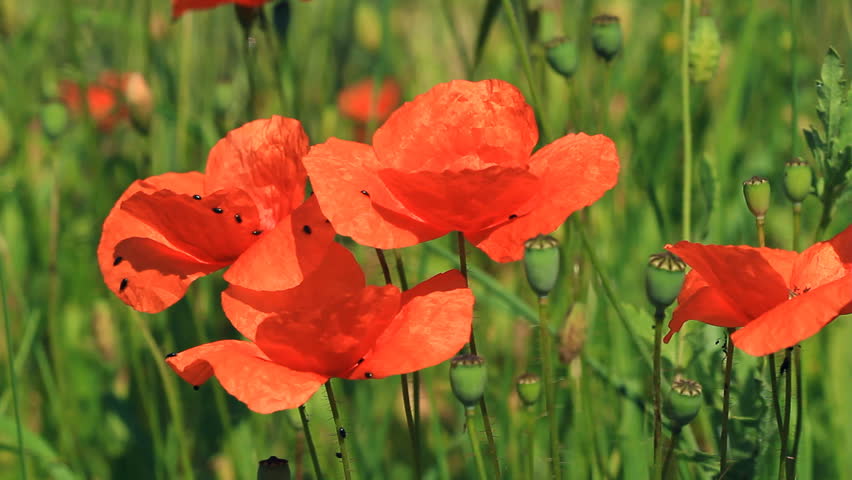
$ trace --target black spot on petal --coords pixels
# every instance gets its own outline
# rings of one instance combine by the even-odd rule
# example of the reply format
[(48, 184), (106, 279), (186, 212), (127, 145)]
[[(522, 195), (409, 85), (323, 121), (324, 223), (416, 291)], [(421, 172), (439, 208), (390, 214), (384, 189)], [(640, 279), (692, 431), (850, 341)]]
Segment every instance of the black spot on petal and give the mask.
[(365, 375), (365, 377), (369, 379), (369, 378), (373, 378), (373, 373), (371, 372), (366, 372)]
[(356, 363), (358, 365), (359, 365), (364, 362), (365, 359), (363, 357), (359, 359)]
[(201, 200), (202, 199), (201, 195), (195, 194), (194, 196), (193, 194), (193, 199), (197, 200)]
[(218, 207), (214, 207), (212, 210), (214, 213), (221, 214), (223, 213), (223, 209)]
[(124, 257), (118, 256), (114, 259), (113, 266), (117, 266), (118, 265), (122, 262), (123, 258)]
[(238, 223), (242, 223), (242, 219), (239, 213), (234, 215), (234, 220)]
[(361, 190), (360, 192), (361, 194), (369, 197), (370, 196), (369, 192), (365, 190)]
[(261, 234), (262, 232), (262, 230), (254, 230), (250, 233), (253, 235), (257, 236)]
[(312, 230), (310, 226), (308, 225), (304, 225), (302, 229), (304, 233), (309, 234), (313, 233), (312, 232)]
[(518, 218), (518, 215), (514, 214), (512, 214), (509, 216), (509, 220), (512, 220)]
[(122, 292), (127, 288), (129, 282), (127, 278), (123, 278), (125, 279), (122, 279), (119, 287), (119, 291)]
[(178, 354), (173, 352), (166, 355), (165, 358), (172, 358), (178, 356), (176, 355)]

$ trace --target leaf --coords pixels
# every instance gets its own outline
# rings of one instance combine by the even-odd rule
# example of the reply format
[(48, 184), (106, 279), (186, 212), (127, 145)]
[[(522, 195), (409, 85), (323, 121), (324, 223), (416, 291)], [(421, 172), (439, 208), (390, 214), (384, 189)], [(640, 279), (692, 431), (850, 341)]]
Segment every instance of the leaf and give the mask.
[(816, 82), (817, 96), (817, 112), (826, 133), (826, 140), (829, 145), (839, 140), (841, 124), (845, 122), (847, 103), (847, 90), (843, 67), (838, 53), (831, 46), (827, 52), (821, 70), (820, 80)]
[(817, 129), (813, 127), (803, 130), (804, 135), (809, 148), (811, 151), (815, 159), (821, 159), (821, 154), (824, 149), (825, 145)]

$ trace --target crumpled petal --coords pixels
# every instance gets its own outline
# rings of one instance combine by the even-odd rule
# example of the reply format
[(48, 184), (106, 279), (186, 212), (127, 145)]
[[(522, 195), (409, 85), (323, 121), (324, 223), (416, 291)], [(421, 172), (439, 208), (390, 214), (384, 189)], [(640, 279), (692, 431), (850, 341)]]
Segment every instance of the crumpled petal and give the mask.
[[(716, 288), (711, 286), (702, 286), (697, 288), (690, 288), (690, 294), (686, 296), (681, 295), (678, 300), (678, 304), (669, 323), (669, 331), (662, 341), (669, 342), (674, 334), (680, 331), (685, 321), (696, 320), (712, 325), (723, 327), (740, 327), (746, 325), (751, 320), (740, 311)], [(684, 287), (690, 284), (690, 276), (695, 279), (699, 278), (694, 270), (687, 277)], [(693, 283), (704, 282), (701, 280), (693, 280)]]
[[(807, 289), (812, 289), (838, 279), (852, 272), (852, 224), (829, 241), (815, 243), (800, 254), (795, 263), (792, 274), (791, 286), (797, 294), (803, 292)], [(852, 313), (852, 303), (842, 309), (841, 314), (847, 314)]]
[(175, 19), (179, 18), (182, 14), (189, 10), (200, 10), (213, 8), (225, 4), (235, 4), (247, 7), (259, 7), (270, 0), (172, 0), (172, 17)]
[(226, 391), (244, 403), (252, 410), (258, 413), (270, 413), (303, 405), (328, 378), (315, 373), (295, 371), (270, 361), (257, 346), (249, 342), (234, 340), (224, 340), (201, 345), (169, 357), (165, 360), (173, 370), (186, 381), (195, 386), (201, 385), (214, 375)]

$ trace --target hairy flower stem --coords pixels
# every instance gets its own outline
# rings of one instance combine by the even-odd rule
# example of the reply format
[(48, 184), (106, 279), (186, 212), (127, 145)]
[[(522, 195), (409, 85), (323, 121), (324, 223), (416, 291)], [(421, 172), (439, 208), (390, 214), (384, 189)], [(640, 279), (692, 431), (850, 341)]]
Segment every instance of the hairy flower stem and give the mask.
[(776, 362), (774, 353), (767, 355), (770, 373), (770, 383), (772, 398), (773, 408), (776, 420), (776, 425), (780, 434), (783, 427), (783, 422), (781, 414), (780, 401), (778, 390), (778, 383)]
[[(420, 375), (419, 371), (414, 371), (412, 376), (413, 418), (414, 432), (416, 444), (416, 455), (415, 459), (416, 463), (416, 467), (419, 475), (422, 474), (421, 469), (420, 447), (419, 449), (421, 431), (420, 412)], [(405, 272), (403, 260), (402, 256), (398, 250), (394, 250), (395, 265), (401, 288), (404, 291), (408, 290), (409, 286)]]
[(27, 474), (21, 415), (18, 402), (17, 389), (14, 355), (10, 315), (7, 303), (3, 271), (0, 267), (0, 307), (2, 307), (5, 327), (6, 347), (8, 359), (9, 373), (9, 382), (11, 387), (11, 391), (15, 424), (20, 474), (20, 479), (27, 480)]
[(798, 252), (800, 247), (800, 240), (801, 218), (802, 202), (795, 202), (792, 207), (793, 217), (793, 250)]
[(719, 450), (720, 448), (720, 476), (726, 475), (727, 467), (727, 457), (728, 437), (730, 404), (730, 392), (734, 351), (734, 346), (730, 336), (735, 331), (732, 327), (727, 329), (728, 337), (726, 343), (726, 357), (723, 392), (723, 408), (721, 422), (721, 432)]
[(690, 36), (691, 0), (683, 0), (682, 35), (681, 82), (683, 141), (684, 155), (683, 164), (682, 199), (682, 239), (689, 241), (691, 234), (692, 183), (692, 138), (690, 110), (690, 90), (688, 40)]
[(661, 359), (662, 327), (665, 316), (665, 309), (660, 307), (656, 307), (654, 317), (654, 341), (653, 364), (653, 377), (652, 382), (653, 386), (654, 408), (654, 438), (653, 449), (654, 455), (653, 480), (659, 480), (666, 464), (662, 462), (662, 400), (661, 377)]
[(534, 466), (535, 439), (535, 423), (537, 416), (533, 408), (529, 407), (526, 409), (527, 429), (527, 446), (526, 444), (527, 454), (521, 456), (524, 460), (526, 471), (526, 478), (533, 479), (535, 470)]
[(765, 217), (756, 217), (755, 221), (756, 223), (756, 227), (758, 238), (758, 242), (759, 246), (764, 247), (765, 245)]
[(785, 394), (783, 426), (781, 444), (780, 468), (785, 469), (787, 480), (795, 480), (795, 470), (794, 465), (790, 460), (789, 452), (790, 440), (790, 433), (792, 405), (792, 355), (793, 347), (790, 347), (785, 350), (784, 360), (782, 364), (782, 373), (785, 374)]
[(550, 432), (551, 466), (551, 478), (561, 479), (561, 465), (559, 447), (559, 438), (555, 408), (554, 376), (552, 358), (552, 342), (549, 324), (549, 317), (547, 297), (539, 297), (538, 301), (539, 321), (539, 334), (543, 382), (544, 388), (546, 412)]
[(317, 480), (322, 480), (323, 477), (316, 449), (313, 441), (311, 431), (310, 433), (309, 421), (307, 417), (305, 406), (303, 404), (298, 408), (302, 424), (305, 437), (305, 440), (309, 450), (315, 474)]
[(661, 478), (670, 478), (670, 471), (673, 466), (674, 462), (674, 451), (679, 440), (681, 432), (681, 428), (678, 427), (672, 431), (669, 446), (667, 450), (663, 464), (663, 469), (661, 474)]
[(795, 477), (795, 471), (801, 437), (803, 421), (803, 395), (801, 346), (796, 346), (793, 355), (793, 363), (790, 368), (794, 368), (796, 384), (796, 424), (793, 439), (793, 445), (789, 455), (791, 468), (794, 479)]
[[(335, 399), (332, 386), (332, 381), (330, 378), (325, 384), (325, 388), (327, 395), (329, 404), (335, 425), (336, 432), (340, 432), (343, 427), (342, 424), (342, 420)], [(337, 437), (340, 450), (340, 456), (342, 459), (343, 471), (345, 480), (351, 480), (352, 476), (351, 473), (350, 460), (344, 436), (338, 433), (336, 436)]]
[(790, 57), (789, 57), (791, 72), (791, 109), (792, 113), (791, 117), (791, 154), (795, 157), (797, 149), (798, 131), (798, 104), (797, 81), (797, 65), (796, 61), (797, 49), (797, 36), (796, 19), (798, 16), (797, 0), (789, 0), (790, 10), (790, 26), (791, 38)]
[(465, 408), (466, 423), (465, 428), (468, 433), (475, 462), (478, 474), (480, 480), (488, 480), (487, 474), (481, 452), (478, 439), (476, 433), (474, 420), (476, 412), (474, 408)]

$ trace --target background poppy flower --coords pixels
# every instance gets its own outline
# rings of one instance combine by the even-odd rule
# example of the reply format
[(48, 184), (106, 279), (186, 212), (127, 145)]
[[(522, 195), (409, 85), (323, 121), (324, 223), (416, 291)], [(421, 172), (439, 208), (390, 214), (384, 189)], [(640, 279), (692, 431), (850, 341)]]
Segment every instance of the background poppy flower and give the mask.
[(670, 331), (665, 338), (667, 343), (688, 319), (724, 327), (742, 327), (732, 335), (733, 343), (745, 352), (756, 356), (769, 354), (793, 345), (813, 335), (839, 315), (852, 313), (852, 225), (831, 240), (814, 244), (800, 254), (791, 251), (743, 246), (703, 245), (684, 241), (666, 248), (684, 260), (693, 269), (687, 276), (669, 327)]
[(461, 230), (468, 240), (499, 262), (519, 260), (523, 255), (523, 241), (542, 233), (552, 232), (573, 212), (596, 201), (617, 182), (619, 163), (613, 141), (602, 135), (568, 134), (530, 155), (539, 137), (533, 112), (515, 86), (499, 80), (473, 82), (458, 80), (438, 85), (396, 110), (373, 137), (373, 145), (334, 139), (313, 147), (303, 160), (322, 209), (339, 234), (350, 236), (358, 243), (384, 249), (409, 246)]
[(289, 291), (259, 292), (232, 285), (222, 296), (229, 320), (249, 341), (227, 340), (205, 344), (168, 357), (167, 362), (176, 373), (192, 385), (199, 385), (215, 375), (225, 389), (259, 414), (301, 406), (328, 378), (373, 379), (415, 371), (440, 363), (456, 354), (469, 339), (474, 299), (460, 272), (453, 270), (437, 275), (404, 292), (393, 286), (366, 286), (363, 274), (351, 254), (342, 246), (332, 243), (321, 266), (299, 286)]
[(177, 19), (184, 13), (189, 10), (197, 10), (210, 9), (225, 4), (234, 4), (245, 7), (261, 7), (270, 0), (172, 0), (172, 14), (173, 18)]
[(342, 114), (358, 122), (367, 123), (371, 120), (384, 121), (400, 103), (401, 91), (399, 86), (393, 78), (385, 78), (378, 90), (374, 92), (376, 82), (371, 78), (367, 78), (343, 89), (338, 96), (338, 106)]
[[(231, 132), (214, 146), (208, 157), (206, 172), (169, 173), (134, 182), (123, 194), (105, 220), (98, 250), (99, 264), (107, 286), (126, 303), (138, 310), (153, 313), (163, 310), (181, 298), (192, 280), (231, 265), (224, 278), (230, 283), (257, 290), (284, 290), (296, 285), (321, 262), (335, 233), (322, 215), (314, 197), (303, 203), (306, 175), (300, 160), (308, 146), (308, 139), (298, 120), (279, 117), (251, 122)], [(275, 269), (276, 275), (268, 275), (269, 269)]]
[[(129, 80), (133, 74), (124, 74), (107, 71), (100, 74), (97, 81), (86, 85), (85, 106), (99, 128), (104, 131), (110, 130), (120, 121), (128, 117), (129, 110), (124, 98), (124, 93)], [(79, 115), (83, 112), (84, 102), (80, 85), (70, 81), (62, 81), (59, 86), (61, 99), (71, 112)]]

